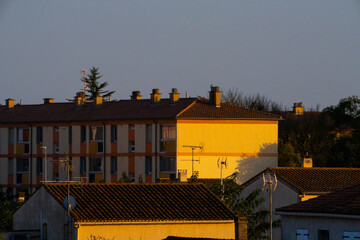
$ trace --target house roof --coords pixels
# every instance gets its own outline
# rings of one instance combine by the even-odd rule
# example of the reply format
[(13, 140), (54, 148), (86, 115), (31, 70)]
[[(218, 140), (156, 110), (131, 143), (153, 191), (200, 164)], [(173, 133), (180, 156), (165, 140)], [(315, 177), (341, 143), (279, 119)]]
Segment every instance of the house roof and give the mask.
[[(91, 222), (150, 221), (214, 221), (233, 220), (235, 216), (229, 208), (225, 205), (209, 190), (202, 184), (177, 183), (167, 184), (99, 184), (70, 184), (70, 195), (76, 199), (76, 207), (70, 212), (77, 222)], [(45, 189), (63, 206), (64, 199), (67, 195), (67, 184), (54, 183), (43, 185)]]
[(59, 122), (94, 121), (123, 120), (145, 120), (168, 119), (253, 119), (279, 120), (279, 116), (264, 112), (250, 110), (238, 107), (234, 107), (226, 103), (222, 103), (220, 108), (211, 105), (206, 99), (198, 98), (181, 98), (178, 102), (174, 104), (168, 99), (161, 99), (160, 103), (156, 104), (151, 104), (151, 100), (147, 99), (141, 100), (124, 100), (105, 102), (100, 105), (96, 105), (89, 101), (79, 108), (72, 102), (29, 105), (17, 105), (13, 108), (9, 110), (4, 105), (0, 105), (0, 124), (10, 123)]
[(278, 212), (288, 213), (292, 212), (297, 213), (311, 213), (330, 214), (353, 215), (360, 216), (360, 185), (356, 185), (351, 187), (338, 191), (327, 194), (305, 201), (299, 203), (276, 209)]
[(260, 177), (266, 172), (275, 173), (278, 180), (285, 184), (296, 191), (300, 194), (322, 194), (331, 192), (346, 188), (355, 185), (360, 184), (360, 168), (312, 168), (290, 167), (270, 167), (265, 170), (254, 177), (242, 185), (246, 186), (253, 182)]

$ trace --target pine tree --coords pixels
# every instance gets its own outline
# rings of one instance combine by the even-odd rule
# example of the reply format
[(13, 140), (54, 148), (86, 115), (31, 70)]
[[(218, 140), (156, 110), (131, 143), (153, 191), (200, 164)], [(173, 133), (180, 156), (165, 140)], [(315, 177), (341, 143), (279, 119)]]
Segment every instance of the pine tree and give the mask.
[(82, 77), (81, 81), (85, 83), (86, 87), (86, 96), (90, 101), (94, 101), (96, 97), (97, 96), (101, 96), (105, 99), (110, 99), (112, 94), (116, 91), (114, 91), (104, 90), (104, 88), (108, 86), (108, 82), (99, 83), (99, 79), (103, 76), (98, 72), (99, 68), (93, 67), (92, 67), (86, 77)]

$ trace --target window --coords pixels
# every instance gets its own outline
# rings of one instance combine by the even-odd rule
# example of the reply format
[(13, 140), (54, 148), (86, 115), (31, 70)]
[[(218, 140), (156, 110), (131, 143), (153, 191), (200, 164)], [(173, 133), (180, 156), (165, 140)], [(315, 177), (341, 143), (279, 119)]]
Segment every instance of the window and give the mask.
[(117, 172), (117, 157), (112, 156), (111, 159), (111, 167), (110, 171), (111, 169), (111, 174), (116, 174)]
[(38, 174), (42, 174), (43, 164), (43, 159), (41, 157), (37, 157), (36, 162), (36, 173)]
[(176, 126), (174, 125), (160, 125), (160, 152), (176, 152)]
[(58, 154), (59, 152), (59, 143), (54, 143), (54, 153)]
[(16, 164), (17, 162), (16, 167), (17, 173), (28, 173), (29, 171), (29, 160), (27, 158), (23, 159), (24, 158), (18, 158)]
[(307, 229), (297, 229), (296, 234), (296, 240), (308, 240), (309, 238), (309, 234)]
[(135, 142), (131, 141), (129, 143), (129, 152), (135, 152)]
[(81, 128), (81, 143), (85, 143), (86, 141), (86, 126), (81, 126), (80, 130)]
[(14, 128), (9, 128), (8, 133), (9, 134), (8, 137), (8, 143), (9, 145), (13, 145), (14, 143)]
[(146, 127), (146, 141), (147, 143), (151, 143), (152, 141), (152, 126), (151, 124), (147, 124)]
[(152, 160), (151, 156), (146, 156), (145, 159), (145, 174), (151, 174), (152, 170)]
[(86, 157), (80, 157), (80, 174), (86, 174)]
[(91, 126), (89, 128), (90, 134), (89, 134), (91, 142), (92, 141), (103, 141), (103, 126)]
[(343, 239), (352, 240), (360, 239), (360, 232), (344, 232), (343, 237)]
[(26, 157), (26, 159), (18, 158), (16, 161), (16, 184), (28, 184), (29, 180), (29, 161)]
[(176, 139), (176, 126), (174, 125), (160, 125), (160, 138), (163, 139)]
[(111, 142), (113, 143), (117, 142), (117, 125), (111, 125)]
[(101, 172), (102, 166), (102, 159), (100, 158), (89, 158), (89, 171), (93, 173), (96, 172)]
[(28, 143), (29, 141), (29, 129), (27, 128), (18, 128), (17, 131), (17, 142), (22, 143)]
[(13, 175), (14, 173), (14, 160), (13, 158), (9, 158), (8, 161), (8, 173), (9, 175)]
[(72, 126), (69, 126), (68, 129), (68, 137), (69, 139), (68, 138), (69, 144), (72, 143)]
[(38, 144), (42, 144), (43, 142), (43, 128), (41, 127), (36, 127), (36, 143)]
[(175, 172), (176, 170), (176, 158), (174, 157), (165, 157), (161, 156), (160, 159), (160, 172)]
[(318, 230), (318, 240), (329, 240), (329, 230)]

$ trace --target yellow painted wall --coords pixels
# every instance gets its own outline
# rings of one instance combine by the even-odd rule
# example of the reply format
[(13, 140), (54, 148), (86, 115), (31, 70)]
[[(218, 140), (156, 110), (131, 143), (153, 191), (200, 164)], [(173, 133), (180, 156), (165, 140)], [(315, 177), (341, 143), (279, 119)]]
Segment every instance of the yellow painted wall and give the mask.
[(158, 240), (166, 238), (168, 236), (197, 237), (219, 238), (224, 239), (235, 239), (235, 229), (234, 222), (230, 222), (228, 223), (211, 223), (213, 224), (195, 223), (169, 224), (135, 224), (97, 225), (80, 225), (78, 229), (78, 239), (83, 240), (90, 239), (91, 235), (108, 239), (121, 240)]
[(185, 145), (193, 145), (202, 146), (202, 150), (196, 149), (194, 159), (201, 161), (199, 162), (194, 162), (194, 169), (199, 172), (199, 178), (220, 178), (220, 170), (217, 163), (219, 158), (227, 160), (228, 165), (223, 171), (224, 178), (236, 171), (240, 173), (240, 182), (244, 182), (269, 166), (277, 166), (278, 130), (278, 126), (277, 121), (213, 121), (209, 120), (205, 121), (189, 121), (183, 120), (177, 122), (177, 169), (187, 169), (189, 178), (191, 175), (191, 148), (183, 147)]

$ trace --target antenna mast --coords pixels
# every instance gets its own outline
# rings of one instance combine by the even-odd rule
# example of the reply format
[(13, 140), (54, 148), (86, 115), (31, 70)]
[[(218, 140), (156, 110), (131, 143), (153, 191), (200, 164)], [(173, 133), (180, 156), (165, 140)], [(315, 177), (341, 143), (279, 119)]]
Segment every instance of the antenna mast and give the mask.
[[(264, 173), (263, 176), (263, 187), (262, 191), (264, 191), (266, 186), (267, 185), (268, 185), (269, 199), (269, 203), (270, 221), (270, 240), (272, 240), (272, 192), (276, 190), (277, 184), (277, 180), (276, 175), (274, 172), (273, 175), (269, 172), (265, 175)], [(272, 184), (275, 183), (274, 188), (272, 188)], [(274, 178), (274, 182), (273, 180)]]
[[(183, 145), (183, 147), (191, 148), (192, 150), (192, 160), (189, 161), (192, 161), (192, 177), (194, 174), (194, 163), (195, 161), (200, 162), (200, 160), (195, 160), (194, 157), (194, 150), (198, 148), (201, 150), (203, 148), (202, 146), (192, 145)], [(188, 160), (183, 160), (186, 161)]]
[(221, 189), (222, 195), (221, 200), (224, 200), (224, 187), (222, 174), (223, 170), (223, 165), (224, 165), (226, 169), (228, 163), (227, 162), (227, 158), (223, 159), (225, 158), (220, 158), (219, 156), (218, 160), (217, 165), (218, 163), (218, 167), (220, 167), (220, 175), (221, 185)]

